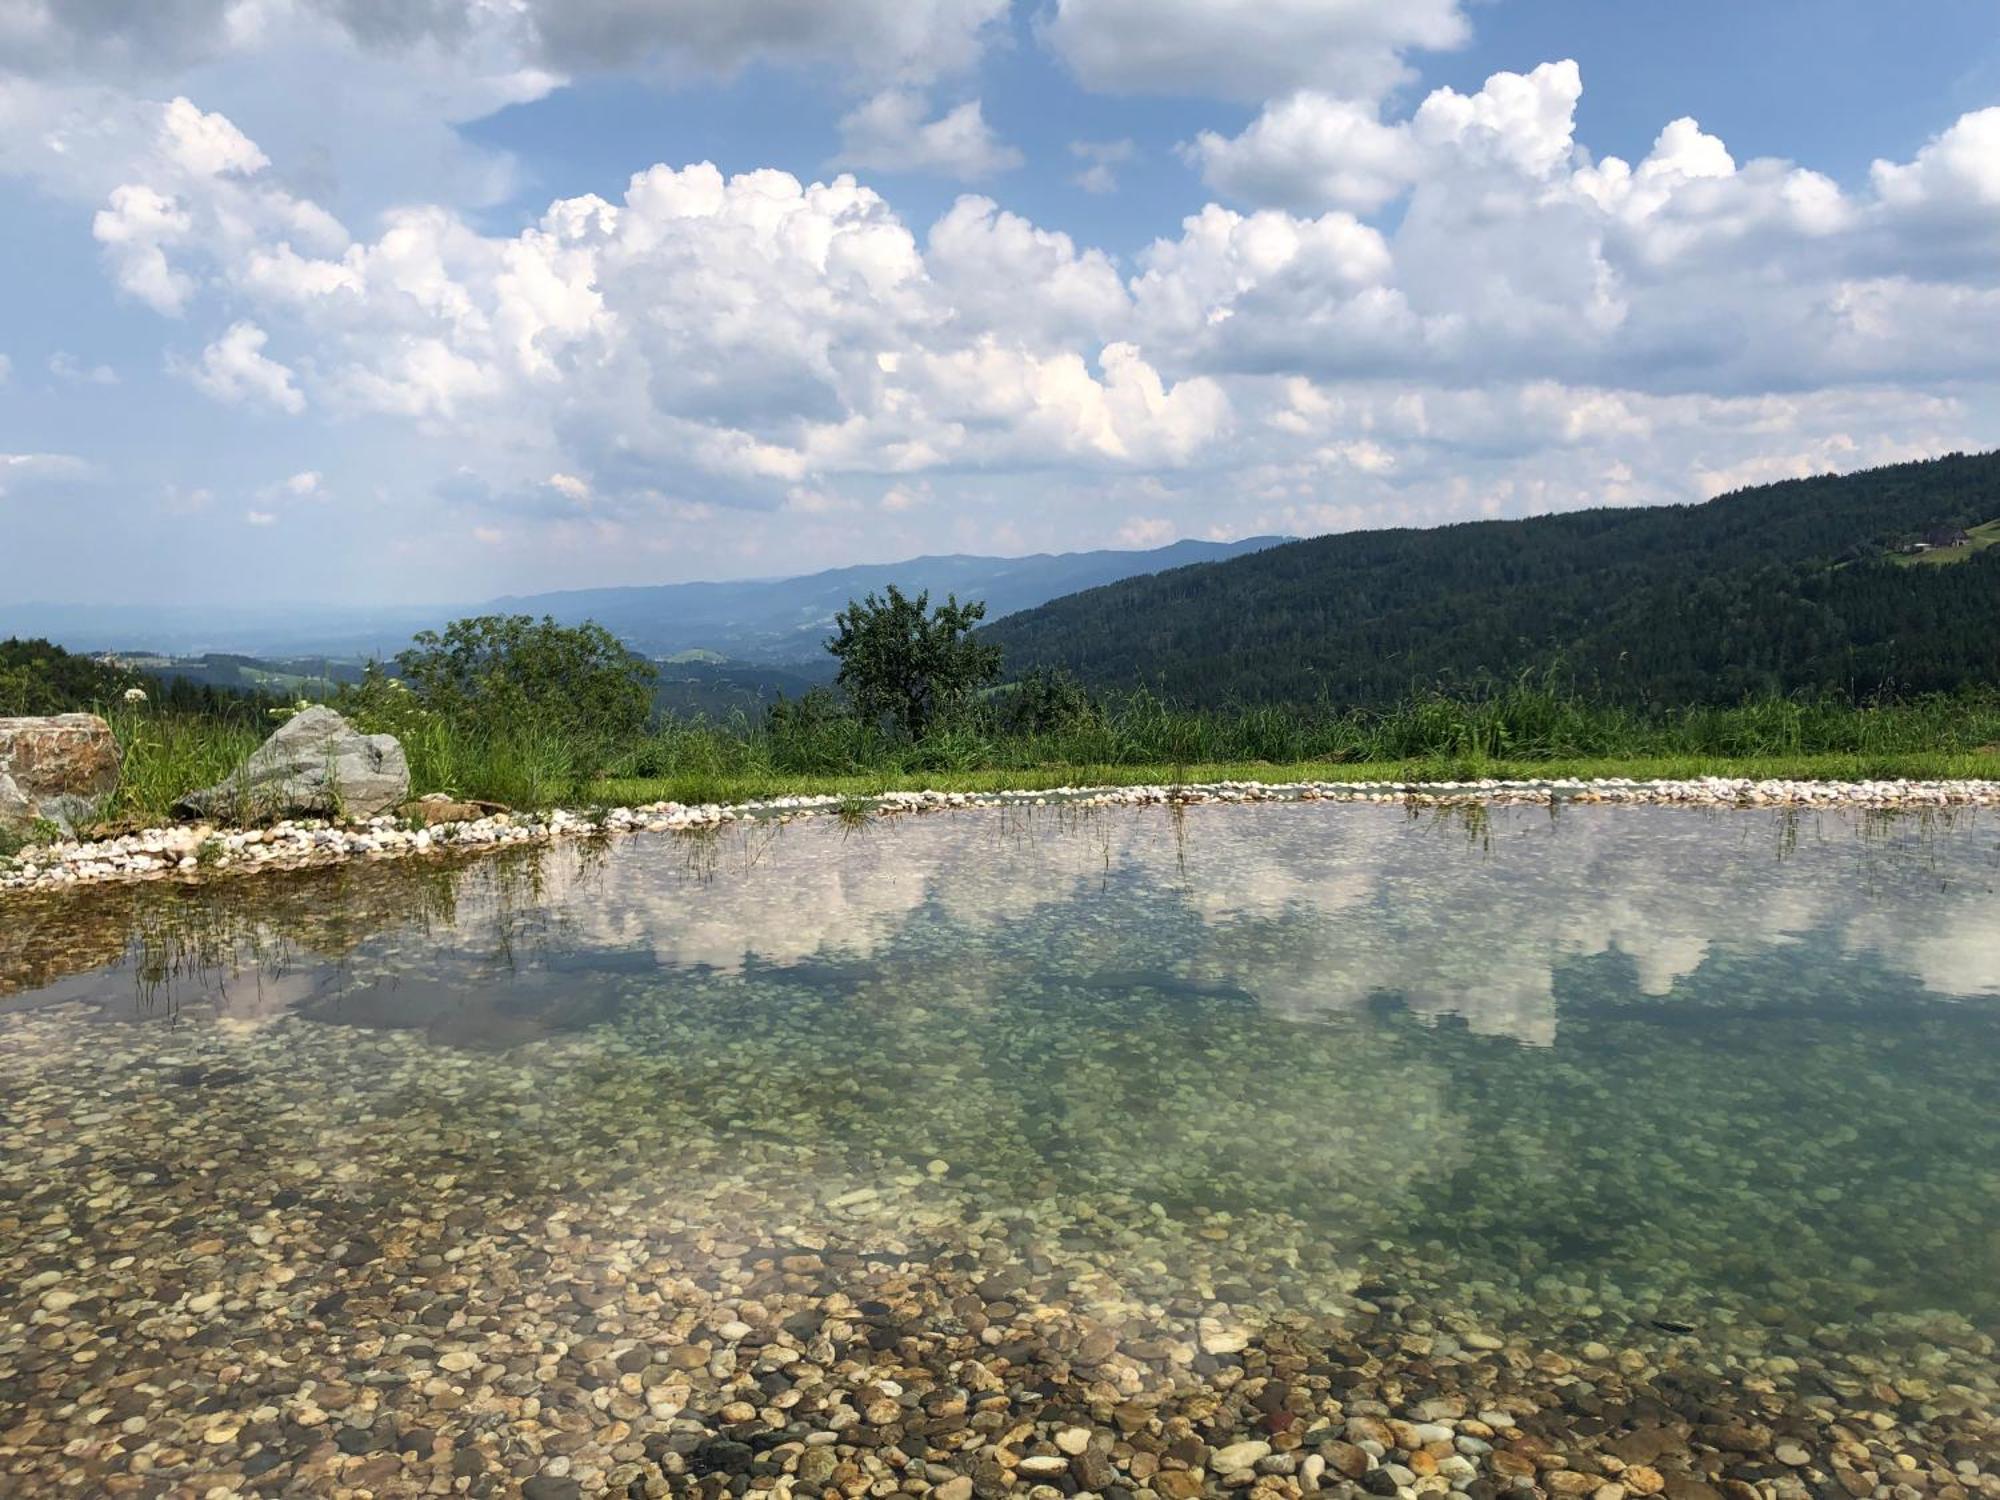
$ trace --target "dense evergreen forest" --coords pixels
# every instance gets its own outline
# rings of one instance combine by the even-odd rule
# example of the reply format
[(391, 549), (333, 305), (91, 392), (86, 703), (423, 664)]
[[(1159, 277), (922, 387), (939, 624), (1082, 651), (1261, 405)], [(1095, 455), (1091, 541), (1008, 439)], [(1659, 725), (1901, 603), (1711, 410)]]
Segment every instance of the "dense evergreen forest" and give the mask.
[(1592, 510), (1536, 518), (1328, 536), (1092, 589), (998, 621), (981, 634), (1003, 649), (1010, 676), (1043, 666), (1065, 667), (1093, 689), (1147, 686), (1180, 703), (1316, 701), (1376, 706), (1428, 690), (1473, 691), (1527, 671), (1555, 670), (1593, 694), (1628, 703), (1713, 703), (1804, 691), (1864, 698), (1918, 694), (2000, 683), (2000, 547), (1964, 546), (1928, 557), (1942, 566), (1909, 566), (1912, 548), (2000, 518), (2000, 452), (1771, 484), (1688, 506)]

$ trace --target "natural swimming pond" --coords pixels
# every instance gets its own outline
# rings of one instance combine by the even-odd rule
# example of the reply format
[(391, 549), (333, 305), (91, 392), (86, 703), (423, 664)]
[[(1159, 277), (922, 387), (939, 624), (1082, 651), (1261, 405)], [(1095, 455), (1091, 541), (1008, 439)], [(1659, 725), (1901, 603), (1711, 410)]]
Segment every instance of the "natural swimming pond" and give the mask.
[(646, 1487), (893, 1493), (949, 1484), (1186, 1496), (1245, 1485), (1649, 1495), (1975, 1492), (1992, 1460), (2000, 1266), (2000, 823), (1989, 817), (1682, 810), (1264, 805), (986, 811), (845, 825), (828, 818), (507, 854), (459, 865), (403, 863), (9, 900), (0, 918), (0, 1492), (223, 1491), (646, 1493)]

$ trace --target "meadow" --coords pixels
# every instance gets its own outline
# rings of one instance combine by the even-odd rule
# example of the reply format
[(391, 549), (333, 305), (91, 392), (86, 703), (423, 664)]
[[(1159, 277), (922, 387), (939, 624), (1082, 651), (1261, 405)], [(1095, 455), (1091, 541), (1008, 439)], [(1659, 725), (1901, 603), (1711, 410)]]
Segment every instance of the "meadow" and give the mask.
[[(528, 809), (625, 805), (656, 801), (715, 802), (794, 793), (866, 795), (895, 790), (985, 790), (1206, 780), (1413, 780), (1622, 776), (1643, 780), (1718, 775), (1830, 779), (2000, 777), (2000, 694), (1980, 692), (1859, 706), (1830, 698), (1766, 699), (1725, 706), (1639, 708), (1605, 704), (1556, 685), (1525, 681), (1478, 696), (1419, 694), (1385, 711), (1326, 705), (1185, 709), (1144, 693), (1068, 703), (1052, 720), (1026, 725), (988, 709), (960, 715), (913, 739), (811, 699), (759, 718), (658, 719), (636, 732), (607, 736), (582, 723), (529, 715), (511, 720), (345, 704), (360, 727), (398, 734), (409, 757), (414, 795), (440, 792)], [(187, 791), (219, 782), (271, 732), (268, 710), (247, 703), (238, 709), (196, 714), (121, 704), (107, 711), (125, 753), (124, 777), (111, 822), (159, 822)]]

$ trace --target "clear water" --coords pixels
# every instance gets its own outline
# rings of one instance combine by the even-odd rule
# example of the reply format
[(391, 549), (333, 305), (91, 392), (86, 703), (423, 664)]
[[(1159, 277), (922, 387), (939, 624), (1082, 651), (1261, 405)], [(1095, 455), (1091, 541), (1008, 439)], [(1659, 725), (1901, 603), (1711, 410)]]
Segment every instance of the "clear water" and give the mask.
[(829, 818), (509, 855), (454, 867), (395, 863), (182, 888), (158, 885), (10, 904), (1, 923), (0, 1104), (31, 1147), (0, 1156), (0, 1186), (14, 1205), (76, 1213), (36, 1265), (84, 1255), (162, 1182), (203, 1181), (181, 1204), (224, 1225), (253, 1221), (272, 1182), (337, 1184), (344, 1209), (669, 1224), (672, 1231), (944, 1257), (967, 1236), (1068, 1265), (1076, 1297), (1102, 1317), (1220, 1301), (1240, 1320), (1331, 1315), (1393, 1287), (1451, 1320), (1557, 1343), (1687, 1335), (1736, 1358), (1843, 1339), (1893, 1367), (1958, 1379), (2000, 1322), (2000, 847), (1993, 820), (1632, 808), (1502, 809), (1413, 816), (1395, 807), (1273, 806), (966, 813), (843, 827)]

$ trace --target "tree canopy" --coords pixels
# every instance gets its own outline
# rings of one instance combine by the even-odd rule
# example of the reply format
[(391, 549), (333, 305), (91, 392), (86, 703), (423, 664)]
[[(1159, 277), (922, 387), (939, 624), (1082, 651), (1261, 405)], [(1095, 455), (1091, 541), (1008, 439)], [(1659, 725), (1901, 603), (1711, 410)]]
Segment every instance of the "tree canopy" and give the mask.
[(548, 616), (481, 616), (452, 621), (443, 632), (422, 631), (396, 659), (400, 674), (424, 707), (447, 717), (481, 721), (496, 727), (540, 722), (582, 728), (612, 739), (642, 730), (650, 718), (655, 669), (595, 623), (564, 627)]
[(994, 681), (1000, 673), (1001, 653), (997, 647), (971, 638), (971, 632), (985, 615), (985, 604), (975, 601), (961, 605), (953, 595), (932, 610), (927, 591), (911, 599), (891, 584), (883, 597), (872, 592), (835, 616), (836, 633), (826, 647), (841, 663), (837, 679), (862, 717), (873, 720), (889, 719), (913, 739), (966, 703), (975, 692)]

